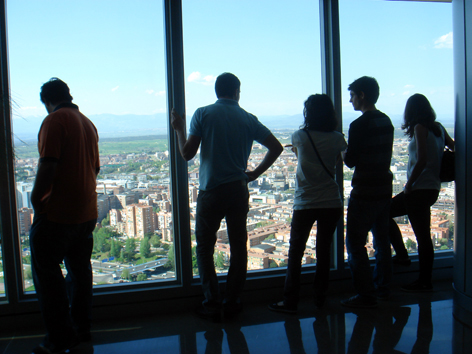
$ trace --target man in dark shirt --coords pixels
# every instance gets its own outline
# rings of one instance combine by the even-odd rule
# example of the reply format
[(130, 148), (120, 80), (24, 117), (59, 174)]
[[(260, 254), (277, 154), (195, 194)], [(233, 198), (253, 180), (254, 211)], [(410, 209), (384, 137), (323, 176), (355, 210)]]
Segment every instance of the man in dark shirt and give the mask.
[[(32, 351), (36, 354), (62, 353), (78, 344), (79, 341), (89, 341), (92, 304), (92, 272), (90, 260), (93, 246), (93, 232), (97, 219), (96, 178), (100, 168), (97, 130), (91, 121), (81, 113), (72, 100), (67, 84), (57, 78), (53, 78), (42, 86), (40, 97), (49, 114), (42, 123), (38, 137), (39, 164), (31, 199), (34, 210), (34, 219), (30, 234), (33, 279), (47, 333), (43, 343)], [(61, 265), (63, 261), (67, 271), (66, 279), (62, 274)]]
[[(389, 296), (389, 285), (392, 276), (391, 253), (389, 238), (389, 212), (392, 194), (392, 174), (390, 170), (393, 143), (394, 129), (389, 117), (375, 108), (375, 104), (379, 96), (379, 87), (377, 81), (373, 78), (364, 76), (356, 80), (349, 86), (350, 100), (355, 111), (360, 111), (364, 114), (351, 123), (349, 130), (348, 145), (344, 158), (345, 164), (349, 167), (355, 169), (352, 181), (352, 189), (348, 207), (346, 233), (346, 245), (348, 253), (348, 259), (357, 295), (342, 301), (343, 305), (350, 307), (377, 307), (377, 298), (384, 299)], [(365, 245), (369, 230), (373, 235), (373, 243), (375, 250), (376, 264), (373, 274), (370, 268), (369, 259)]]

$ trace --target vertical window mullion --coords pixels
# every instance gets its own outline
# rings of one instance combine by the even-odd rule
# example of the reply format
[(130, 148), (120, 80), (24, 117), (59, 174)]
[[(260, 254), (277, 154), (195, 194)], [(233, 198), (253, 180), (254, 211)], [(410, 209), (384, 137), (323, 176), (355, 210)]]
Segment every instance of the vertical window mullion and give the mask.
[(177, 1), (165, 0), (165, 7), (166, 51), (167, 65), (167, 71), (169, 134), (169, 142), (172, 198), (173, 224), (176, 260), (176, 270), (184, 286), (190, 285), (192, 278), (192, 265), (188, 190), (188, 184), (187, 163), (180, 155), (176, 135), (170, 123), (171, 111), (173, 107), (182, 115), (185, 111), (184, 65), (183, 58), (182, 10), (181, 1)]
[[(342, 132), (342, 109), (340, 47), (339, 18), (339, 13), (338, 0), (320, 0), (320, 20), (321, 52), (321, 64), (323, 93), (329, 95), (333, 102), (339, 123), (338, 130)], [(332, 260), (336, 269), (343, 269), (344, 265), (344, 217), (338, 223), (334, 245), (334, 256)], [(343, 195), (343, 162), (339, 160), (336, 170), (336, 179), (339, 185), (341, 195)]]
[(2, 153), (0, 155), (0, 195), (2, 196), (0, 200), (0, 213), (1, 223), (0, 225), (2, 252), (5, 292), (6, 298), (10, 304), (14, 304), (18, 303), (21, 292), (22, 294), (21, 277), (21, 263), (17, 256), (19, 254), (19, 243), (14, 240), (18, 240), (17, 223), (15, 203), (14, 178), (13, 149), (11, 121), (11, 106), (9, 80), (7, 42), (6, 1), (0, 1), (0, 97), (1, 101), (0, 112), (0, 144)]

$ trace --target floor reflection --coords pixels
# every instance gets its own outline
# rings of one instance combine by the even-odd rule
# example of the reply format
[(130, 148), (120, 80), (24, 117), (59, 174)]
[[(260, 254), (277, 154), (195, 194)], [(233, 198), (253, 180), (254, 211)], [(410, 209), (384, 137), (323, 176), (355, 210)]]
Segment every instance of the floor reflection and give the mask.
[[(325, 310), (317, 311), (308, 300), (300, 306), (299, 315), (285, 315), (268, 311), (265, 304), (253, 304), (246, 307), (244, 313), (236, 320), (211, 323), (200, 319), (189, 313), (166, 315), (150, 318), (137, 318), (99, 323), (94, 326), (93, 343), (86, 345), (82, 345), (71, 353), (117, 354), (122, 353), (194, 353), (217, 354), (276, 353), (361, 354), (367, 353), (384, 354), (452, 353), (456, 354), (471, 353), (472, 329), (461, 325), (452, 318), (452, 298), (438, 298), (434, 296), (412, 296), (406, 299), (401, 293), (397, 298), (381, 303), (378, 309), (372, 309), (349, 311), (339, 305), (339, 299), (332, 299)], [(0, 353), (28, 353), (41, 339), (41, 333), (21, 330), (18, 333), (0, 338)]]

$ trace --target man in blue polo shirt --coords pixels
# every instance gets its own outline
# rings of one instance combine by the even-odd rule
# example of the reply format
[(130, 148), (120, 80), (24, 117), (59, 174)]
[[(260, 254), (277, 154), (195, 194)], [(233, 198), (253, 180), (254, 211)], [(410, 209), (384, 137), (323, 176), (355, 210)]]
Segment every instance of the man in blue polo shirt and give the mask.
[[(273, 134), (252, 115), (239, 107), (240, 89), (240, 80), (232, 73), (222, 73), (216, 80), (215, 89), (218, 100), (213, 104), (197, 109), (191, 121), (188, 140), (185, 133), (185, 120), (173, 108), (172, 113), (172, 126), (176, 131), (181, 155), (187, 161), (194, 158), (201, 143), (200, 160), (200, 189), (197, 202), (195, 235), (197, 243), (196, 253), (199, 272), (205, 299), (197, 310), (197, 314), (203, 317), (215, 320), (221, 317), (221, 305), (213, 257), (215, 244), (217, 239), (216, 235), (222, 219), (226, 218), (228, 236), (231, 250), (230, 267), (228, 273), (223, 308), (225, 316), (233, 316), (242, 309), (239, 297), (245, 283), (247, 268), (247, 238), (246, 221), (249, 208), (248, 200), (249, 196), (247, 183), (256, 179), (270, 167), (281, 153), (283, 148)], [(245, 171), (254, 140), (267, 147), (268, 151), (260, 165), (254, 171)]]

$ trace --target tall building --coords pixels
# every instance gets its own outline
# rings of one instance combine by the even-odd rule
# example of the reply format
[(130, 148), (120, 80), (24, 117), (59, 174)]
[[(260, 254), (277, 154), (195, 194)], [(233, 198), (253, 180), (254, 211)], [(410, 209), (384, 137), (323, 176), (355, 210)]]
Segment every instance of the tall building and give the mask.
[(125, 209), (126, 211), (126, 225), (127, 233), (128, 237), (132, 237), (143, 238), (147, 234), (153, 233), (156, 229), (156, 217), (152, 206), (137, 204), (128, 205)]
[(24, 207), (18, 210), (18, 224), (20, 235), (23, 236), (29, 235), (29, 232), (31, 228), (32, 222), (32, 220), (34, 213), (33, 209)]

